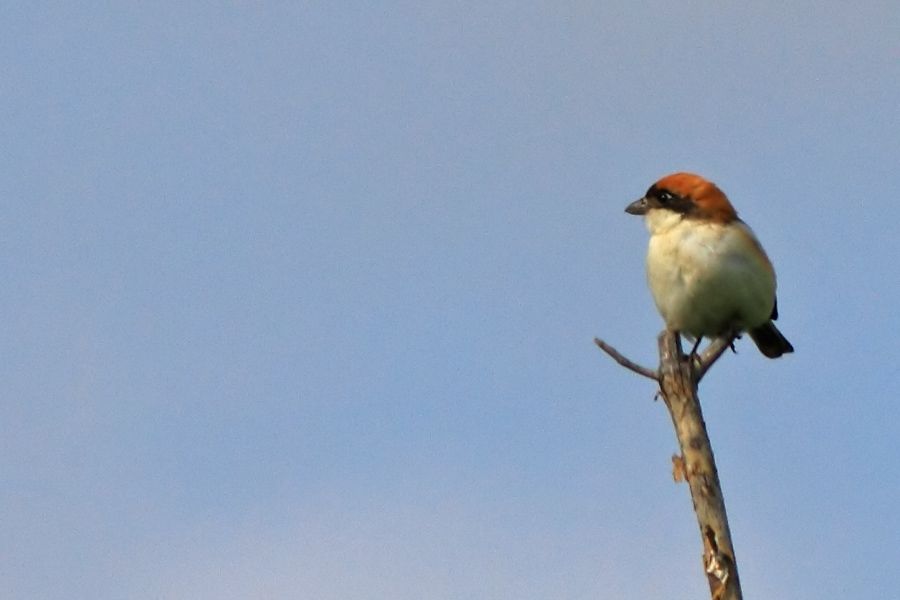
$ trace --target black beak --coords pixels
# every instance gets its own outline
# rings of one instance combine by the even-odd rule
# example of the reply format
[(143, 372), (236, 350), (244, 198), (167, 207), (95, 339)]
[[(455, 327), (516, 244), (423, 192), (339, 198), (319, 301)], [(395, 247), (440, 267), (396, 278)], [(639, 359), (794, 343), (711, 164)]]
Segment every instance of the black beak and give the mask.
[(631, 203), (625, 208), (625, 212), (629, 214), (636, 215), (644, 215), (648, 210), (648, 203), (646, 197), (643, 197)]

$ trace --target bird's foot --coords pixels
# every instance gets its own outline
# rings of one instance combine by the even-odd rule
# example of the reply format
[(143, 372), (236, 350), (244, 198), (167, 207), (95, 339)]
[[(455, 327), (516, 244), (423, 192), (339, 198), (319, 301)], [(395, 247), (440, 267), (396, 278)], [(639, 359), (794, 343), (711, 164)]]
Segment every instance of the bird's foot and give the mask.
[(702, 360), (700, 355), (698, 352), (699, 347), (703, 338), (702, 336), (699, 336), (694, 343), (690, 352), (688, 355), (688, 359), (691, 364), (693, 368), (698, 369), (702, 364)]
[(728, 344), (731, 350), (735, 355), (737, 352), (735, 346), (735, 342), (740, 339), (741, 339), (741, 334), (736, 331), (731, 334), (731, 342)]

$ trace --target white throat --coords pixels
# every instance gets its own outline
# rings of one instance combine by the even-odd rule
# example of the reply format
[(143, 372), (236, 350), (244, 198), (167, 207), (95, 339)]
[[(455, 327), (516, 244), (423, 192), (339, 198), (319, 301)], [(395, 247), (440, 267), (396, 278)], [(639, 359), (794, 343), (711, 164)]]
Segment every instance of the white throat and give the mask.
[(679, 224), (683, 218), (682, 214), (666, 209), (658, 208), (654, 208), (647, 211), (645, 215), (645, 223), (651, 235), (663, 234)]

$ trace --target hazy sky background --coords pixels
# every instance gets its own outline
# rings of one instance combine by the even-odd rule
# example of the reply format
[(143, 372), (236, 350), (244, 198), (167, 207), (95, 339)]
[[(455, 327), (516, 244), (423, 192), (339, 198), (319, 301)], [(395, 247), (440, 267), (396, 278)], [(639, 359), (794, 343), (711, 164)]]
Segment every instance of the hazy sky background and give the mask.
[(0, 43), (2, 153), (0, 235), (0, 597), (21, 599), (489, 599), (702, 598), (708, 594), (688, 488), (672, 482), (670, 458), (677, 448), (668, 415), (648, 382), (611, 363), (590, 341), (599, 334), (634, 358), (653, 365), (660, 322), (646, 288), (643, 269), (647, 232), (622, 209), (660, 176), (676, 170), (695, 170), (720, 183), (764, 243), (779, 272), (780, 326), (798, 352), (769, 362), (746, 339), (718, 364), (701, 387), (747, 598), (830, 600), (895, 597), (900, 586), (900, 378), (898, 367), (900, 136), (900, 12), (895, 2), (618, 3), (501, 1), (432, 3), (23, 3), (3, 9)]

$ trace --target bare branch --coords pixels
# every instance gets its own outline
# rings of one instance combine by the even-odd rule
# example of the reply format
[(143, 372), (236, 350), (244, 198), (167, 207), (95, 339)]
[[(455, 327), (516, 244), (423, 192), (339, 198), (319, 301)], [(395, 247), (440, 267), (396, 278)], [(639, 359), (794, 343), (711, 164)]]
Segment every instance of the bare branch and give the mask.
[(698, 383), (712, 366), (722, 355), (727, 349), (731, 348), (737, 336), (732, 335), (714, 339), (701, 354), (699, 367), (696, 369), (695, 374), (696, 383)]
[(686, 356), (682, 350), (681, 339), (677, 332), (663, 331), (658, 338), (660, 365), (657, 371), (643, 367), (627, 359), (613, 347), (596, 338), (594, 343), (621, 365), (630, 370), (658, 382), (661, 396), (671, 417), (681, 453), (672, 457), (673, 475), (676, 481), (686, 481), (689, 487), (703, 545), (703, 565), (707, 577), (712, 600), (743, 600), (735, 556), (722, 493), (711, 445), (705, 425), (697, 392), (698, 382), (734, 341), (734, 336), (727, 336), (713, 340), (700, 355)]
[(659, 372), (640, 365), (630, 360), (624, 356), (613, 347), (602, 340), (598, 338), (594, 338), (594, 342), (599, 348), (605, 352), (619, 364), (624, 367), (638, 374), (653, 380), (659, 382)]
[(665, 330), (658, 338), (660, 361), (660, 386), (663, 399), (672, 419), (681, 451), (680, 470), (689, 486), (704, 548), (703, 560), (712, 600), (741, 600), (742, 596), (733, 546), (722, 493), (711, 445), (705, 425), (697, 392), (697, 381), (731, 344), (732, 338), (717, 340), (703, 353), (699, 368), (695, 368), (691, 358), (683, 355), (679, 334)]

